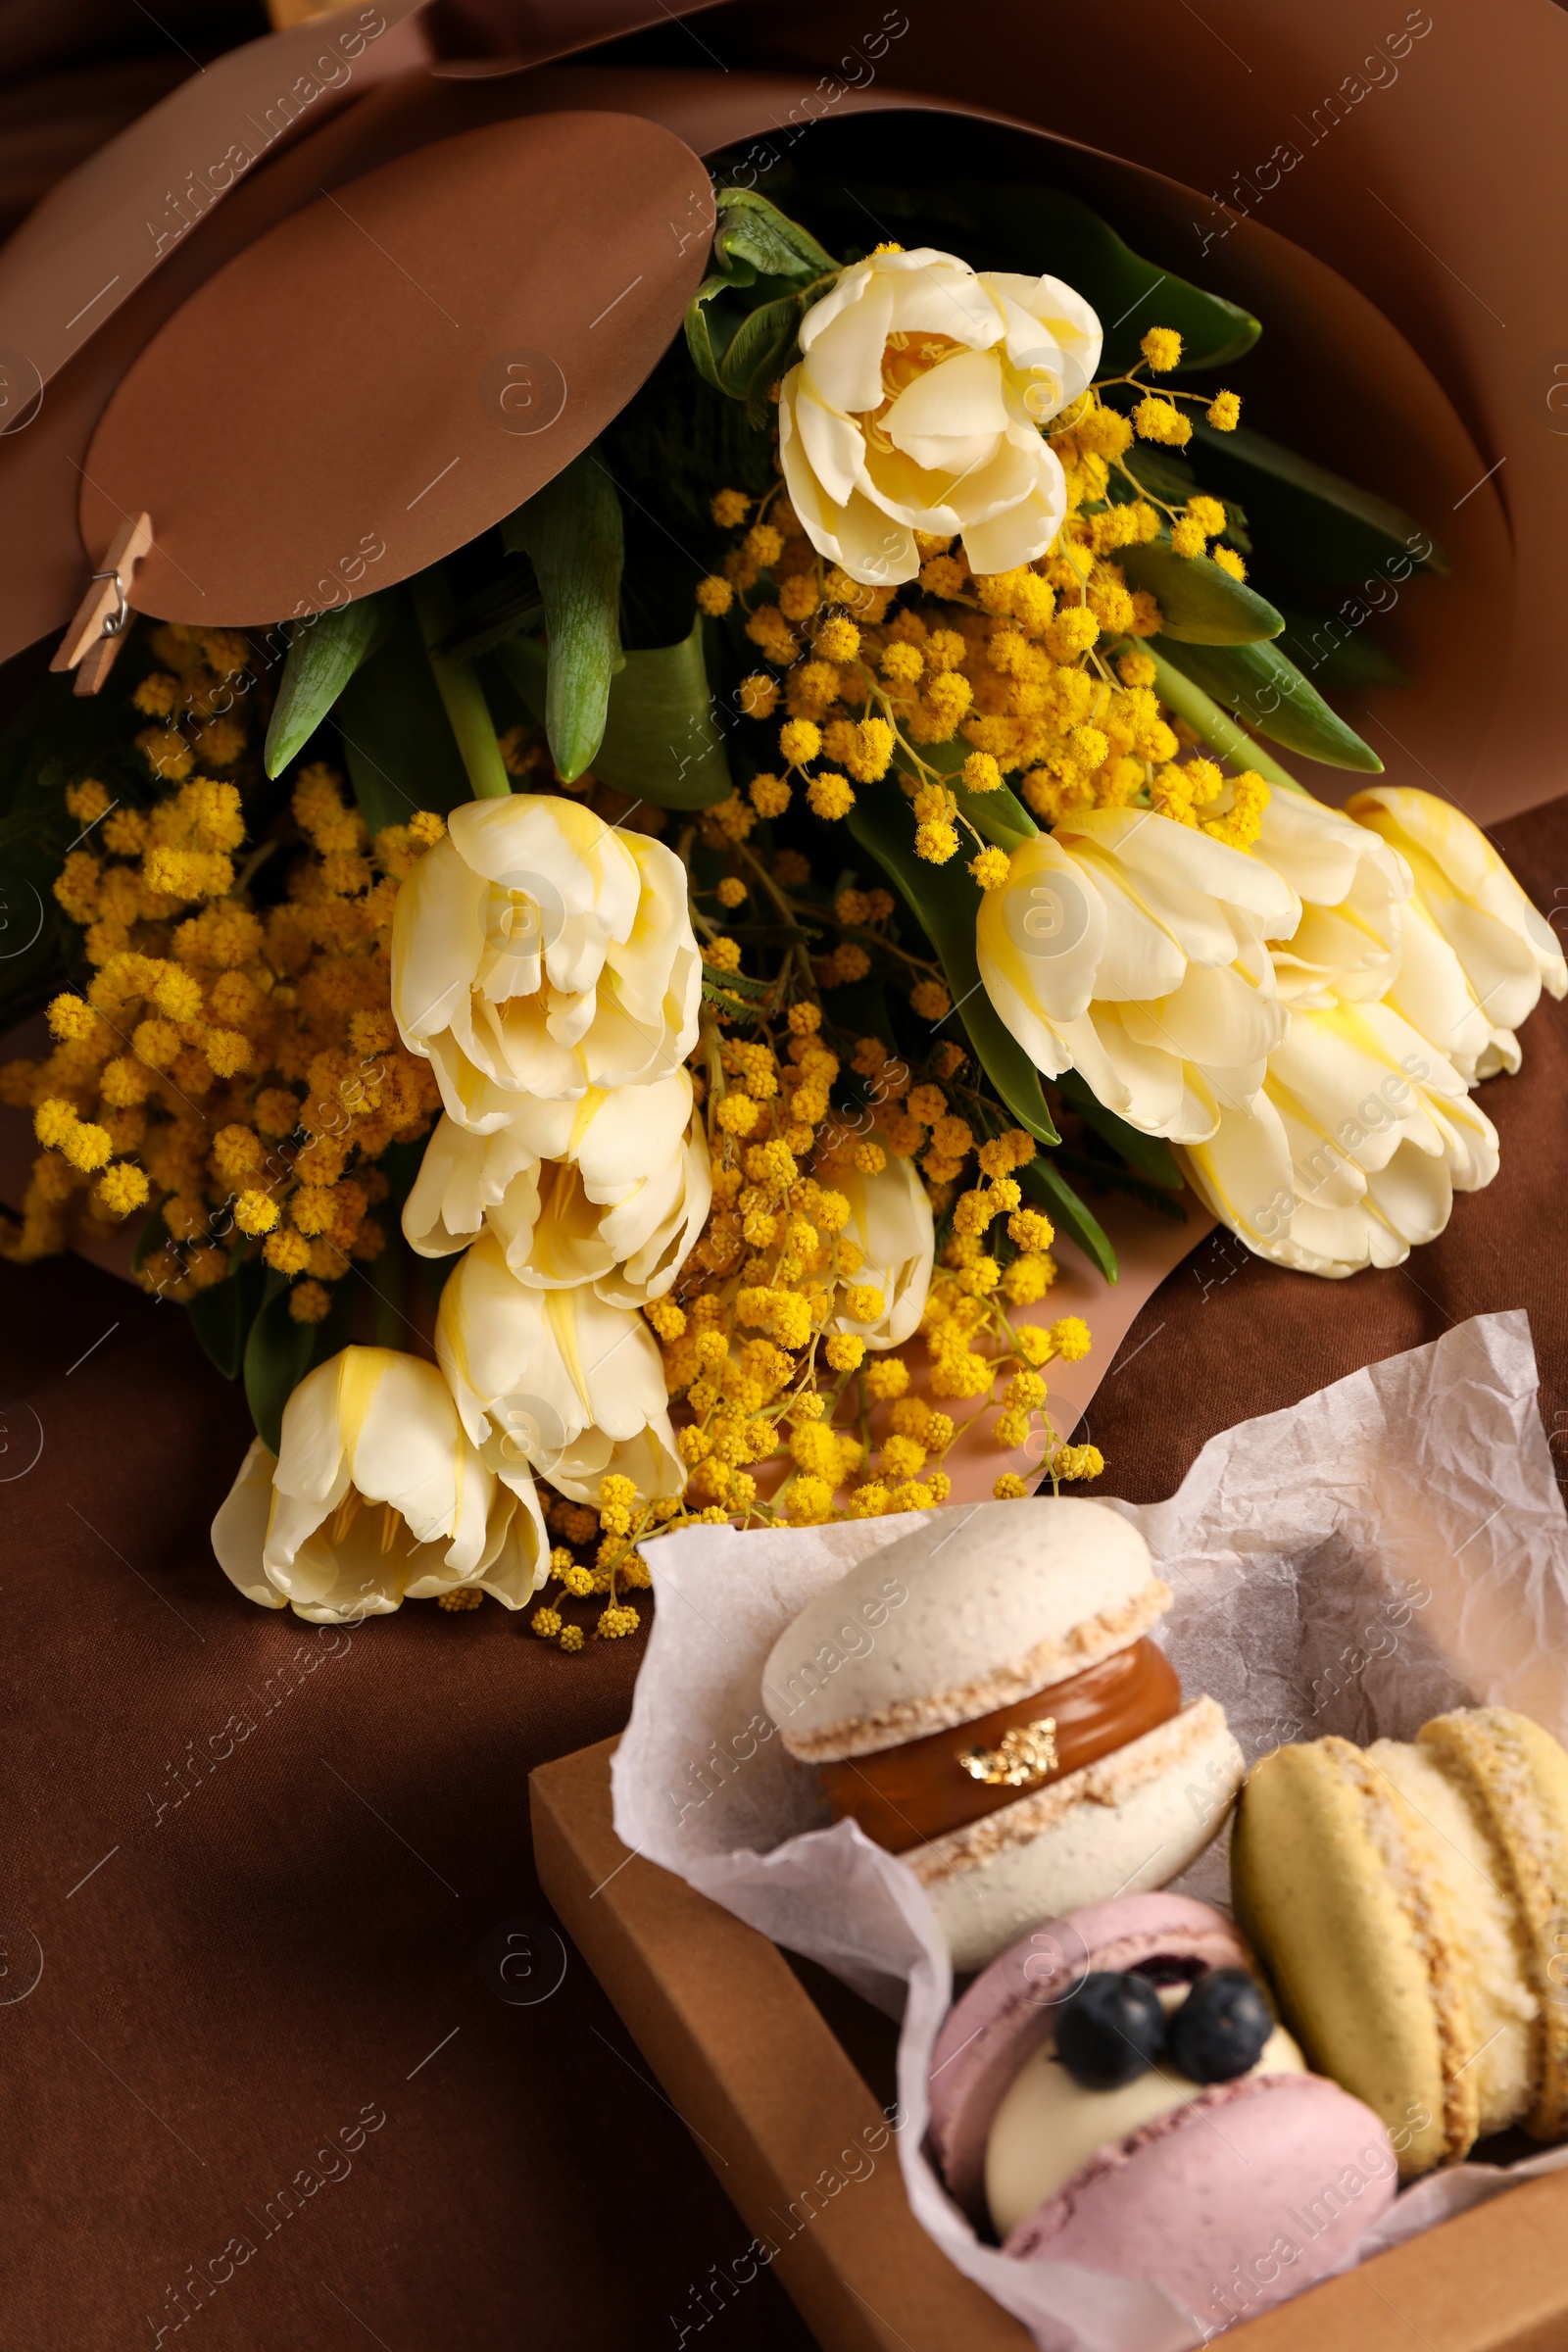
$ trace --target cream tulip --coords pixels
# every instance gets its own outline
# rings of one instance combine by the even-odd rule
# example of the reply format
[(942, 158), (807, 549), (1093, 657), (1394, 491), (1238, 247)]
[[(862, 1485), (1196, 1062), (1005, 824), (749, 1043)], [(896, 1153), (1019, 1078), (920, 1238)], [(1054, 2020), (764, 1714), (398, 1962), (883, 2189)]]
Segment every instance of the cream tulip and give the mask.
[(392, 1006), (404, 1044), (432, 1062), (446, 1112), (458, 1126), (494, 1135), (530, 1100), (573, 1102), (593, 1090), (646, 1085), (677, 1070), (696, 1042), (702, 966), (688, 912), (685, 870), (670, 851), (645, 835), (610, 827), (580, 804), (557, 796), (519, 794), (470, 803), (451, 811), (447, 836), (421, 858), (399, 891), (392, 936)]
[(525, 1286), (509, 1269), (501, 1238), (488, 1230), (466, 1252), (443, 1291), (436, 1330), (436, 1351), (468, 1437), (478, 1446), (497, 1441), (503, 1460), (531, 1465), (562, 1493), (581, 1502), (596, 1502), (601, 1478), (612, 1471), (631, 1478), (641, 1497), (651, 1499), (678, 1493), (685, 1478), (670, 1427), (662, 1359), (651, 1330), (638, 1312), (604, 1300), (591, 1286), (549, 1290)]
[(1568, 994), (1568, 969), (1557, 937), (1471, 818), (1437, 796), (1409, 788), (1383, 786), (1360, 792), (1348, 804), (1348, 814), (1401, 854), (1413, 873), (1415, 892), (1401, 967), (1390, 991), (1390, 1003), (1473, 1083), (1496, 1072), (1519, 1068), (1520, 1051), (1515, 1033), (1538, 1003), (1543, 986), (1557, 1000)]
[(910, 1160), (889, 1153), (883, 1168), (870, 1176), (854, 1168), (832, 1175), (832, 1186), (849, 1200), (851, 1212), (843, 1233), (862, 1251), (862, 1266), (851, 1279), (856, 1286), (870, 1286), (882, 1292), (883, 1309), (873, 1321), (861, 1322), (841, 1314), (833, 1320), (832, 1329), (859, 1337), (874, 1351), (899, 1346), (912, 1336), (924, 1312), (934, 1257), (934, 1223), (931, 1200)]
[(1076, 812), (1013, 853), (1009, 883), (985, 895), (977, 917), (976, 959), (988, 996), (1003, 1021), (1048, 1077), (1074, 1067), (1103, 1104), (1142, 1132), (1193, 1143), (1211, 1137), (1224, 1111), (1250, 1102), (1287, 1026), (1265, 942), (1292, 936), (1301, 906), (1286, 879), (1254, 858), (1155, 812), (1123, 808)]
[(491, 1440), (481, 1447), (466, 1436), (447, 1386), (433, 1364), (380, 1348), (351, 1347), (306, 1375), (284, 1406), (278, 1458), (257, 1438), (211, 1531), (220, 1565), (248, 1599), (321, 1623), (344, 1623), (398, 1609), (402, 1601), (470, 1588), (490, 1592), (510, 1608), (519, 1608), (547, 1577), (549, 1544), (527, 1465)]
[(1303, 793), (1279, 787), (1262, 812), (1260, 834), (1251, 856), (1279, 875), (1301, 903), (1301, 916), (1292, 935), (1271, 947), (1278, 992), (1283, 1003), (1326, 1007), (1341, 1000), (1365, 1001), (1382, 997), (1398, 971), (1412, 884), (1408, 865), (1398, 852), (1368, 829)]
[(526, 1102), (508, 1126), (490, 1135), (476, 1134), (443, 1117), (429, 1143), (404, 1210), (403, 1232), (416, 1251), (431, 1257), (452, 1254), (475, 1239), (485, 1224), (500, 1238), (511, 1273), (527, 1286), (550, 1289), (589, 1282), (609, 1303), (636, 1307), (667, 1292), (701, 1233), (711, 1200), (710, 1166), (704, 1123), (694, 1110), (691, 1078), (684, 1068), (647, 1086), (589, 1093), (575, 1102)]
[(801, 360), (783, 378), (778, 409), (781, 464), (793, 508), (815, 548), (862, 583), (888, 587), (914, 578), (921, 564), (914, 533), (962, 534), (966, 558), (976, 573), (1004, 572), (1047, 552), (1065, 518), (1066, 493), (1061, 466), (1039, 429), (1091, 383), (1102, 348), (1100, 321), (1082, 297), (1054, 277), (976, 271), (953, 255), (923, 248), (879, 253), (847, 268), (807, 314), (800, 330)]
[(1446, 1228), (1455, 1191), (1479, 1190), (1492, 1180), (1499, 1163), (1495, 1130), (1470, 1098), (1463, 1076), (1385, 1002), (1293, 1009), (1288, 1037), (1270, 1057), (1264, 1089), (1251, 1103), (1225, 1114), (1212, 1137), (1179, 1154), (1199, 1194), (1259, 1254), (1299, 1270), (1340, 1278), (1367, 1265), (1394, 1266)]

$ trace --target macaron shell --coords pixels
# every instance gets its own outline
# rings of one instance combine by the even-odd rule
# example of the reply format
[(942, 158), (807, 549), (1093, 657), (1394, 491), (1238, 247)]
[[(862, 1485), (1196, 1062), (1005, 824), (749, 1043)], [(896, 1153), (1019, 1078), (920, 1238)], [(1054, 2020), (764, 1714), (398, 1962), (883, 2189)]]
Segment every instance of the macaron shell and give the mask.
[(1372, 2112), (1338, 2086), (1316, 2076), (1274, 2075), (1218, 2085), (1099, 2155), (1008, 2237), (1002, 2251), (1019, 2260), (1058, 2261), (1157, 2282), (1210, 2329), (1260, 2312), (1326, 2274), (1388, 2209), (1396, 2190), (1396, 2160), (1387, 2132)]
[(991, 2126), (1002, 2098), (1034, 2050), (1054, 2034), (1056, 2004), (1094, 1970), (1129, 1971), (1161, 1954), (1216, 1967), (1248, 1967), (1250, 1958), (1229, 1920), (1210, 1906), (1180, 1895), (1159, 1892), (1121, 1896), (1050, 1922), (1014, 1943), (981, 1974), (948, 2015), (933, 2050), (930, 2089), (932, 2140), (947, 2186), (977, 2228), (985, 2224), (984, 2159)]
[(1460, 1710), (1428, 1722), (1419, 1735), (1420, 1744), (1435, 1751), (1446, 1773), (1466, 1787), (1483, 1811), (1500, 1855), (1528, 1945), (1529, 1970), (1539, 2001), (1536, 2101), (1524, 2127), (1537, 2138), (1555, 2141), (1568, 2136), (1568, 1755), (1557, 1740), (1530, 1719), (1509, 1709)]
[(1141, 1535), (1121, 1514), (1092, 1500), (1057, 1498), (1019, 1509), (1009, 1502), (980, 1504), (966, 1513), (940, 1512), (860, 1562), (808, 1604), (777, 1640), (763, 1669), (762, 1698), (791, 1754), (815, 1762), (878, 1750), (981, 1716), (1087, 1668), (1146, 1633), (1171, 1601)]
[(981, 1968), (1040, 1921), (1104, 1902), (1115, 1893), (1151, 1890), (1179, 1876), (1215, 1837), (1244, 1775), (1245, 1763), (1217, 1703), (1205, 1698), (1100, 1763), (1000, 1810), (964, 1832), (912, 1850), (905, 1858), (925, 1886), (957, 1972)]
[(1431, 1975), (1371, 1828), (1360, 1783), (1360, 1750), (1332, 1738), (1280, 1749), (1254, 1767), (1244, 1790), (1231, 1841), (1232, 1882), (1238, 1924), (1269, 1971), (1284, 2017), (1314, 2066), (1370, 2107), (1399, 2138), (1404, 2176), (1414, 2178), (1453, 2153), (1446, 2122), (1449, 2093)]

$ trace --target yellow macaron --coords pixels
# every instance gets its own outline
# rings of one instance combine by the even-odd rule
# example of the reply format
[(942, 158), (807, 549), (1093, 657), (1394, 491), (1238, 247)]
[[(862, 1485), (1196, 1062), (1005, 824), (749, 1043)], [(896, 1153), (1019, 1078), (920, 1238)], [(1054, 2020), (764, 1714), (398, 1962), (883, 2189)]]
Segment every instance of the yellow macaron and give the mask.
[(1377, 1741), (1364, 1750), (1337, 1737), (1278, 1749), (1249, 1776), (1232, 1840), (1232, 1878), (1238, 1920), (1272, 1975), (1282, 2009), (1315, 2065), (1371, 2107), (1391, 2131), (1405, 2179), (1464, 2157), (1477, 2138), (1518, 2124), (1543, 2140), (1568, 2136), (1568, 1755), (1552, 1737), (1517, 1712), (1488, 1708), (1456, 1711), (1426, 1724), (1415, 1742)]

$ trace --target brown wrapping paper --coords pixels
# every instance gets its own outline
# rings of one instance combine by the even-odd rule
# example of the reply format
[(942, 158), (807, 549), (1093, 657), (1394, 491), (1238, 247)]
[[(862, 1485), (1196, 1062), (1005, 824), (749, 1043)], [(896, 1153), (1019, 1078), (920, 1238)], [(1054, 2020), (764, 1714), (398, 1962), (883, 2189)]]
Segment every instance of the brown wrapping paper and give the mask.
[[(1568, 79), (1568, 27), (1561, 11), (1527, 0), (1467, 0), (1441, 10), (1396, 3), (1379, 12), (1343, 0), (1305, 10), (1205, 0), (1200, 12), (1141, 1), (1113, 23), (1097, 11), (1054, 10), (1047, 24), (1026, 0), (997, 0), (956, 38), (942, 13), (914, 12), (897, 58), (900, 80), (958, 104), (1006, 104), (1015, 115), (1147, 165), (1194, 193), (1172, 217), (1170, 245), (1154, 258), (1245, 301), (1255, 291), (1248, 232), (1263, 228), (1334, 268), (1403, 334), (1453, 406), (1479, 461), (1466, 472), (1455, 442), (1429, 521), (1458, 559), (1461, 529), (1482, 500), (1493, 500), (1512, 560), (1489, 573), (1478, 625), (1454, 632), (1446, 654), (1468, 719), (1455, 738), (1428, 701), (1434, 677), (1423, 667), (1416, 694), (1377, 705), (1411, 749), (1402, 765), (1373, 734), (1395, 779), (1443, 791), (1489, 823), (1550, 798), (1562, 785), (1555, 697), (1563, 545), (1568, 532), (1568, 343), (1560, 307), (1562, 214), (1556, 165)], [(843, 10), (820, 0), (787, 14), (752, 6), (735, 11), (733, 41), (762, 44), (775, 62), (830, 61), (842, 46)], [(1320, 414), (1308, 452), (1336, 464), (1334, 439), (1357, 423), (1354, 402), (1339, 419)]]
[(558, 112), (439, 141), (323, 196), (246, 249), (172, 317), (117, 390), (91, 443), (81, 484), (81, 533), (89, 549), (106, 547), (122, 514), (149, 512), (157, 534), (130, 590), (138, 609), (181, 622), (256, 626), (363, 596), (421, 570), (514, 511), (613, 419), (664, 350), (704, 270), (714, 220), (710, 179), (696, 156), (670, 134), (633, 116)]

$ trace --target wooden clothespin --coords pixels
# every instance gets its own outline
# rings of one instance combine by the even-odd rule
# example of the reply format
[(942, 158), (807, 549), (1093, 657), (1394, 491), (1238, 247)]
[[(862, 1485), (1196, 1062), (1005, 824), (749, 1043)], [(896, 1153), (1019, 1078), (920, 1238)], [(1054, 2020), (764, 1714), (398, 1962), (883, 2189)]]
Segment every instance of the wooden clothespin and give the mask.
[(74, 693), (79, 696), (98, 693), (122, 648), (130, 615), (126, 589), (137, 564), (153, 543), (151, 517), (144, 512), (122, 522), (107, 550), (104, 568), (93, 572), (88, 590), (50, 663), (51, 671), (75, 670)]

